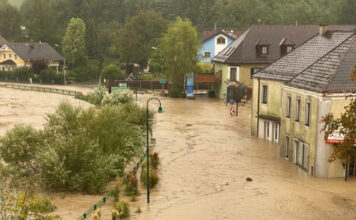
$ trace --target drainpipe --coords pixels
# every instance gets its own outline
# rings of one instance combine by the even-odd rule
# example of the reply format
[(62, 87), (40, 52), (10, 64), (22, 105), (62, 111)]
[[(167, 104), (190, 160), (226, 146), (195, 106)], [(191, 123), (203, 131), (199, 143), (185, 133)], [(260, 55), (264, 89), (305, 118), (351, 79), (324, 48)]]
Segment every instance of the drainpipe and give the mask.
[(260, 107), (260, 78), (258, 78), (258, 96), (257, 101), (258, 99), (257, 108), (257, 137), (259, 137), (259, 123)]

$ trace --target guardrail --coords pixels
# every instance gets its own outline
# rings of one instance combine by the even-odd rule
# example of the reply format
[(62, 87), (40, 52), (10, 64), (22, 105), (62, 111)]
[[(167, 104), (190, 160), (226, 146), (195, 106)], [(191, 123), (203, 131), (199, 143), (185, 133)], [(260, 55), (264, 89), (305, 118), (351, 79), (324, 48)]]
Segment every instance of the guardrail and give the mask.
[(60, 89), (49, 87), (45, 87), (33, 86), (17, 84), (4, 84), (4, 87), (9, 88), (27, 90), (34, 91), (47, 92), (60, 94), (67, 95), (75, 96), (79, 93), (76, 91), (62, 89)]

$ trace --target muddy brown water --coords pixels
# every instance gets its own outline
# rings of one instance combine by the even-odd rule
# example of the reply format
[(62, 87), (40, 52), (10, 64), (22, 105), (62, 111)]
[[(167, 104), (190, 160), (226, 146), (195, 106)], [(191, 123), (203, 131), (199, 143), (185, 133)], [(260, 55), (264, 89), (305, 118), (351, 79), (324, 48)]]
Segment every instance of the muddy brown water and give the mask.
[[(152, 192), (150, 205), (146, 205), (146, 195), (143, 187), (137, 202), (131, 203), (132, 219), (144, 220), (159, 219), (165, 220), (176, 219), (309, 219), (356, 219), (356, 181), (352, 180), (345, 183), (342, 178), (334, 179), (317, 179), (309, 176), (301, 169), (279, 156), (277, 146), (250, 136), (250, 104), (240, 107), (239, 117), (230, 117), (229, 110), (221, 101), (209, 99), (199, 99), (193, 100), (164, 98), (156, 96), (161, 99), (165, 113), (156, 115), (154, 130), (154, 135), (157, 141), (154, 151), (158, 151), (161, 159), (161, 166), (159, 171), (160, 181), (158, 185)], [(53, 111), (59, 102), (64, 99), (78, 105), (87, 104), (70, 97), (61, 95), (0, 88), (0, 134), (4, 134), (5, 130), (20, 122), (31, 124), (38, 128), (42, 126), (45, 114)], [(54, 200), (57, 207), (55, 214), (61, 215), (63, 219), (75, 219), (101, 198), (101, 195), (93, 196), (77, 194), (68, 194), (63, 200), (55, 193)], [(103, 207), (103, 219), (110, 219), (111, 202)], [(140, 101), (145, 101), (150, 96), (140, 96)], [(143, 212), (138, 214), (134, 212), (139, 206)], [(157, 104), (152, 101), (151, 108), (158, 108)], [(246, 177), (251, 177), (253, 181), (247, 182)]]

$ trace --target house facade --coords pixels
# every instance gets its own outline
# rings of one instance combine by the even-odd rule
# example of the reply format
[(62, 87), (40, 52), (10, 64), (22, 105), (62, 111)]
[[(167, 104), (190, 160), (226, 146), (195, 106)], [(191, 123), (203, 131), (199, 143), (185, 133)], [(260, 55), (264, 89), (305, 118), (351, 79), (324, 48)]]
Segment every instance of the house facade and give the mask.
[(221, 52), (212, 59), (216, 73), (222, 71), (223, 75), (222, 74), (223, 82), (216, 88), (216, 92), (219, 98), (224, 99), (229, 93), (229, 88), (232, 82), (242, 83), (251, 88), (252, 88), (253, 84), (252, 76), (257, 72), (281, 57), (284, 56), (313, 36), (318, 32), (318, 26), (314, 25), (252, 25), (249, 29)]
[(232, 29), (226, 29), (218, 30), (215, 29), (211, 30), (204, 30), (201, 35), (201, 42), (202, 40), (201, 48), (199, 52), (199, 61), (202, 62), (211, 62), (211, 59), (216, 55), (221, 52), (224, 48), (230, 44), (244, 32), (244, 30)]
[(253, 84), (253, 94), (252, 121), (251, 134), (276, 143), (279, 147), (281, 156), (292, 162), (313, 176), (320, 177), (340, 177), (345, 175), (345, 170), (340, 160), (329, 164), (328, 160), (335, 146), (324, 140), (324, 135), (321, 131), (322, 125), (320, 121), (326, 114), (332, 113), (336, 116), (340, 115), (344, 108), (350, 101), (344, 98), (350, 95), (355, 96), (356, 82), (350, 80), (351, 75), (356, 55), (356, 38), (353, 26), (322, 26), (317, 34), (288, 54), (254, 75)]
[(10, 71), (16, 68), (23, 67), (31, 67), (33, 61), (37, 61), (39, 60), (46, 61), (49, 67), (53, 67), (57, 69), (57, 73), (60, 62), (64, 60), (63, 56), (61, 55), (48, 44), (46, 43), (37, 43), (33, 42), (27, 43), (7, 43), (7, 42), (0, 47), (0, 71)]

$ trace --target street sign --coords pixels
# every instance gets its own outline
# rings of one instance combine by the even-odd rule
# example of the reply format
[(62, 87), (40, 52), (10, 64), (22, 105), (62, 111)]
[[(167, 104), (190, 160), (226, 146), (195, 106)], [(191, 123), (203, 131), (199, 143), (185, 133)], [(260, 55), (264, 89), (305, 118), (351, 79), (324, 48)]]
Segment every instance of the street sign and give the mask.
[(120, 90), (119, 87), (111, 87), (111, 92), (119, 91)]
[(119, 90), (123, 91), (127, 89), (127, 83), (119, 83)]
[(160, 84), (165, 84), (166, 83), (166, 79), (160, 79)]
[(190, 74), (192, 75), (187, 75), (186, 86), (186, 94), (188, 98), (193, 98), (194, 96), (194, 74)]

